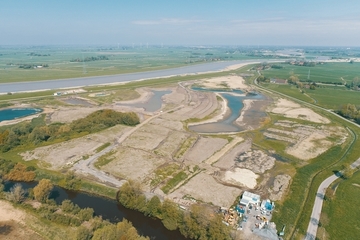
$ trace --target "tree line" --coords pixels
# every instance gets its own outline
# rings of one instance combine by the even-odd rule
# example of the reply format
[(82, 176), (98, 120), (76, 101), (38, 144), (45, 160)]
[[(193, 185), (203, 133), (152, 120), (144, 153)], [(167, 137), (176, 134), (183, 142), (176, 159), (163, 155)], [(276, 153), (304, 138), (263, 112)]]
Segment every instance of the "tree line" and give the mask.
[[(48, 199), (53, 188), (53, 185), (49, 179), (43, 179), (32, 189), (24, 190), (21, 184), (15, 184), (8, 193), (3, 191), (4, 187), (0, 180), (0, 198), (2, 198), (12, 202), (28, 210), (43, 219), (51, 222), (76, 229), (72, 239), (77, 240), (116, 240), (120, 239), (137, 240), (148, 240), (148, 237), (140, 236), (137, 231), (130, 222), (125, 219), (117, 223), (111, 223), (107, 220), (103, 220), (101, 216), (94, 216), (94, 210), (91, 208), (81, 208), (69, 200), (65, 200), (59, 205), (52, 199)], [(40, 203), (40, 207), (36, 208), (28, 202), (30, 201), (36, 201)]]
[(172, 200), (165, 199), (162, 203), (158, 196), (153, 196), (149, 201), (142, 192), (139, 183), (131, 181), (124, 184), (123, 184), (118, 193), (117, 200), (125, 207), (139, 211), (143, 213), (147, 216), (159, 218), (167, 229), (172, 230), (178, 229), (182, 235), (188, 238), (195, 239), (210, 239), (214, 240), (223, 239), (230, 239), (230, 230), (226, 225), (222, 223), (222, 218), (212, 210), (202, 205), (195, 204), (191, 206), (189, 211), (182, 211)]
[(346, 118), (354, 120), (356, 123), (360, 124), (360, 106), (357, 106), (353, 104), (344, 104), (346, 105), (342, 105), (338, 110), (337, 113), (342, 116)]
[(99, 55), (101, 56), (95, 56), (97, 57), (92, 56), (92, 57), (79, 58), (71, 59), (70, 62), (87, 62), (94, 61), (105, 60), (109, 60), (109, 58), (108, 57), (104, 55)]
[(52, 141), (61, 139), (65, 140), (100, 131), (118, 124), (133, 126), (139, 123), (140, 121), (136, 113), (130, 112), (123, 113), (108, 109), (99, 110), (83, 118), (74, 121), (68, 124), (60, 123), (55, 123), (48, 125), (43, 121), (39, 122), (36, 118), (29, 122), (24, 122), (4, 128), (0, 128), (0, 152), (7, 152), (19, 146), (28, 145), (33, 146)]

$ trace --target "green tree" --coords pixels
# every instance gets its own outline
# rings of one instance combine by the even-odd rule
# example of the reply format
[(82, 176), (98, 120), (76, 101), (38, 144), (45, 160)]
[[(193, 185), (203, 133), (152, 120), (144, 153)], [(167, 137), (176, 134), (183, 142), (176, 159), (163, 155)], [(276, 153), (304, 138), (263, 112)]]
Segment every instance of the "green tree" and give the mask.
[(288, 82), (292, 84), (297, 84), (295, 83), (299, 82), (299, 80), (298, 76), (294, 75), (291, 75), (288, 80)]
[(89, 229), (83, 226), (81, 226), (77, 229), (75, 237), (75, 240), (89, 240), (91, 239), (93, 235), (92, 236), (92, 231)]
[(153, 196), (149, 202), (147, 203), (147, 207), (145, 213), (146, 215), (154, 217), (159, 217), (160, 215), (161, 206), (161, 202), (158, 196)]
[(83, 208), (85, 209), (81, 209), (77, 214), (77, 217), (82, 221), (88, 221), (92, 218), (94, 214), (94, 210), (91, 208)]
[(41, 179), (38, 184), (34, 187), (33, 191), (35, 199), (40, 202), (45, 202), (48, 198), (52, 189), (53, 189), (53, 185), (49, 179)]
[(179, 209), (177, 205), (173, 202), (167, 199), (162, 203), (161, 213), (162, 221), (165, 227), (170, 230), (174, 230), (178, 228), (180, 223), (182, 220), (182, 213)]
[(140, 207), (144, 207), (144, 197), (141, 191), (140, 184), (136, 182), (132, 181), (128, 181), (120, 187), (118, 195), (118, 201), (123, 205), (128, 208), (133, 209), (139, 209)]
[(11, 188), (9, 193), (6, 194), (6, 198), (10, 201), (17, 203), (20, 203), (24, 201), (26, 197), (27, 191), (23, 189), (21, 184), (17, 183)]
[(79, 206), (72, 203), (71, 200), (67, 199), (63, 201), (60, 207), (61, 207), (62, 211), (66, 212), (67, 213), (78, 214), (80, 210)]
[(346, 179), (347, 179), (351, 178), (355, 171), (356, 170), (350, 167), (352, 166), (348, 165), (343, 165), (343, 168), (341, 172), (342, 172), (342, 177)]
[(59, 183), (60, 186), (70, 190), (79, 190), (81, 185), (81, 179), (77, 177), (73, 171), (71, 171), (67, 173), (64, 179), (62, 179)]

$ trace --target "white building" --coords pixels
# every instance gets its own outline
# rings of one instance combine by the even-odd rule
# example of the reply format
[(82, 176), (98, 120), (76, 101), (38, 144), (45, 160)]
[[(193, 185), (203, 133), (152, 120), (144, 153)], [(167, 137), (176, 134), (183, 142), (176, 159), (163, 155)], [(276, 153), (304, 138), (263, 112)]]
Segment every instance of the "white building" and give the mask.
[(261, 199), (260, 201), (260, 196), (256, 194), (246, 191), (245, 191), (242, 196), (241, 200), (240, 201), (240, 205), (246, 206), (246, 207), (250, 204), (260, 205)]

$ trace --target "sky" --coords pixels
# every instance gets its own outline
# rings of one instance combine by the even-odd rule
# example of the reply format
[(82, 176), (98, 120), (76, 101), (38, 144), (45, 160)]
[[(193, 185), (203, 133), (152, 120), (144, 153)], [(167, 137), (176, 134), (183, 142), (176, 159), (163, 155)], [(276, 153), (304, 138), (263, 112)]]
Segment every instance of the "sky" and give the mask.
[(237, 46), (248, 45), (326, 46), (360, 46), (360, 0), (354, 0), (224, 0), (183, 0), (179, 1), (161, 0), (64, 0), (0, 0), (0, 45), (59, 45), (78, 44), (111, 45), (147, 44), (152, 45), (233, 45)]

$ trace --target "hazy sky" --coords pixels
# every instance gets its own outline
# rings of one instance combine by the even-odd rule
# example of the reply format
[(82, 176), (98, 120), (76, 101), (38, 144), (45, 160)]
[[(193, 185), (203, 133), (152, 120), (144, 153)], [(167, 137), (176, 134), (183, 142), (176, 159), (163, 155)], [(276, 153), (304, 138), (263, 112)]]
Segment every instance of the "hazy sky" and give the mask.
[(32, 0), (0, 0), (0, 45), (19, 44), (117, 44), (157, 44), (172, 45), (176, 44), (185, 45), (265, 45), (360, 46), (360, 0), (222, 0), (116, 0)]

